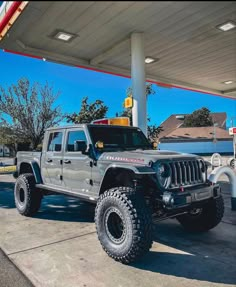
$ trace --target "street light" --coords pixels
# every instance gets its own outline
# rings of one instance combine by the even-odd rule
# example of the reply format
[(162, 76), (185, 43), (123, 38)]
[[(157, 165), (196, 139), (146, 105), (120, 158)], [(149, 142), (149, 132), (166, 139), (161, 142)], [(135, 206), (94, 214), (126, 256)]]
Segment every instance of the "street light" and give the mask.
[(217, 142), (216, 133), (216, 127), (220, 125), (218, 123), (214, 123), (213, 126), (213, 142), (216, 143)]
[(234, 119), (236, 119), (236, 117), (231, 117), (230, 123), (232, 128), (233, 127), (236, 126), (236, 123), (234, 126)]

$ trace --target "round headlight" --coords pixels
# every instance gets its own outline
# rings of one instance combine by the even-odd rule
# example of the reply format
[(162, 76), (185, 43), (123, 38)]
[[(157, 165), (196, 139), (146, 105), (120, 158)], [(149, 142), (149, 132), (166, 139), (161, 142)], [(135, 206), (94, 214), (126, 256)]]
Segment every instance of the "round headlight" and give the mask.
[(171, 170), (169, 165), (165, 163), (158, 163), (156, 167), (157, 176), (159, 184), (164, 188), (168, 188), (171, 182)]

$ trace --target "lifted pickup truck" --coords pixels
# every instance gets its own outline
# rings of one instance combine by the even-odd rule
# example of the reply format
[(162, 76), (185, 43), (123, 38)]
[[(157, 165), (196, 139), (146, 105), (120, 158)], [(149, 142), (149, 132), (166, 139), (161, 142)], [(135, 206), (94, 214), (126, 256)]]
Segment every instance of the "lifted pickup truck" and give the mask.
[(96, 203), (95, 221), (98, 237), (103, 248), (111, 258), (126, 264), (134, 261), (149, 250), (152, 244), (152, 223), (171, 217), (176, 218), (188, 231), (206, 231), (214, 227), (221, 221), (224, 211), (224, 205), (220, 187), (207, 181), (207, 165), (201, 158), (195, 155), (175, 153), (177, 152), (155, 150), (143, 133), (139, 128), (119, 126), (86, 124), (52, 128), (46, 130), (42, 152), (17, 152), (17, 163), (16, 182), (14, 192), (16, 206), (20, 214), (27, 216), (33, 216), (39, 209), (43, 196), (58, 193), (77, 197), (84, 200)]

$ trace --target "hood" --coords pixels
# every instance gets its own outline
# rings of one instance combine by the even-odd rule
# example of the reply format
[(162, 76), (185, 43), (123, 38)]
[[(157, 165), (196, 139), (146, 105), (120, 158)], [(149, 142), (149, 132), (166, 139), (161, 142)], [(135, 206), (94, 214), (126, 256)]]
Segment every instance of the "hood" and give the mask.
[(192, 154), (180, 153), (173, 151), (165, 150), (159, 151), (161, 150), (136, 150), (134, 151), (128, 151), (110, 152), (106, 152), (102, 153), (99, 159), (99, 160), (113, 162), (120, 162), (134, 164), (149, 165), (150, 161), (156, 162), (157, 160), (164, 159), (170, 159), (168, 160), (177, 159), (191, 159), (196, 158), (199, 156)]

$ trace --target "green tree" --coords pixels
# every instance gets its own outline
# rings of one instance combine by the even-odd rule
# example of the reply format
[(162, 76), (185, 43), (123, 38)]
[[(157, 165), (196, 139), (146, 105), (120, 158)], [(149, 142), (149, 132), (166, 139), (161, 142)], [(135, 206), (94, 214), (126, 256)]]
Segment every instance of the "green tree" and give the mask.
[(4, 136), (0, 138), (7, 142), (10, 144), (21, 142), (30, 142), (31, 148), (34, 149), (41, 143), (46, 129), (59, 123), (64, 118), (59, 107), (53, 107), (59, 93), (54, 94), (53, 89), (47, 84), (43, 86), (37, 83), (31, 85), (28, 79), (24, 78), (18, 80), (17, 84), (13, 84), (5, 90), (1, 85), (0, 88), (0, 125), (2, 129), (2, 132), (5, 131)]
[[(156, 140), (159, 136), (160, 132), (162, 132), (164, 130), (162, 126), (157, 126), (156, 124), (152, 125), (148, 124), (147, 128), (147, 132), (148, 138), (151, 142), (155, 142)], [(146, 119), (149, 121), (147, 122), (150, 122), (150, 118)]]
[(202, 109), (195, 110), (192, 114), (186, 116), (183, 123), (183, 127), (202, 127), (211, 126), (213, 125), (213, 121), (211, 115), (210, 116), (210, 111), (208, 108), (204, 107), (200, 108)]
[(93, 121), (94, 120), (100, 119), (105, 117), (108, 110), (108, 108), (105, 104), (104, 106), (104, 102), (100, 100), (96, 100), (96, 101), (90, 104), (88, 102), (88, 97), (85, 97), (82, 99), (80, 111), (77, 113), (69, 114), (66, 116), (67, 122), (71, 122), (76, 124), (81, 123), (79, 124), (85, 123), (89, 123)]
[[(149, 140), (152, 142), (156, 139), (161, 131), (163, 131), (163, 128), (160, 126), (155, 125), (157, 124), (152, 125), (148, 124), (147, 131)], [(132, 125), (132, 108), (123, 108), (125, 109), (121, 112), (120, 116), (125, 117), (129, 117), (131, 125)], [(146, 97), (150, 96), (148, 95), (153, 95), (156, 93), (154, 89), (153, 90), (153, 86), (151, 83), (147, 83), (146, 86)], [(132, 96), (132, 89), (133, 88), (129, 87), (126, 92), (127, 96)], [(150, 124), (151, 119), (147, 117), (147, 120)]]

